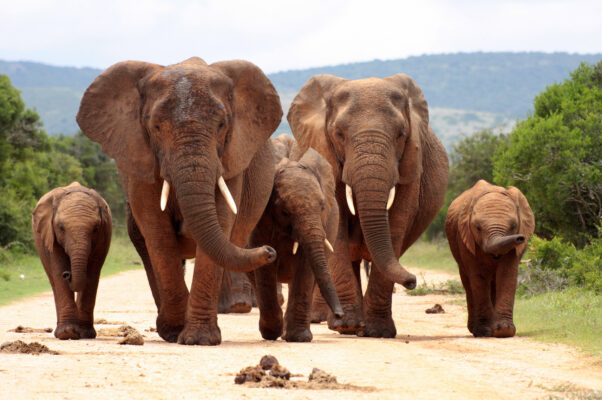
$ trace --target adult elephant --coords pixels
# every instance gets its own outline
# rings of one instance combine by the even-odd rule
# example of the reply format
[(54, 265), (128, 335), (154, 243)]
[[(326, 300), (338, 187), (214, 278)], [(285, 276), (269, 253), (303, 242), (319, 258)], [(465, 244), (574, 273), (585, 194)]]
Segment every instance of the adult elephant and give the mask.
[[(76, 119), (86, 136), (101, 144), (104, 151), (115, 159), (128, 202), (128, 229), (131, 238), (143, 261), (158, 310), (157, 331), (165, 341), (187, 344), (215, 345), (221, 343), (221, 333), (217, 324), (217, 303), (223, 270), (220, 266), (242, 272), (249, 271), (275, 260), (275, 251), (269, 246), (244, 249), (252, 230), (262, 214), (272, 189), (274, 169), (271, 146), (267, 140), (281, 120), (282, 112), (278, 95), (270, 81), (258, 67), (246, 61), (226, 61), (209, 65), (196, 57), (168, 67), (144, 62), (128, 61), (116, 64), (99, 75), (85, 92)], [(184, 281), (181, 259), (195, 257), (195, 266), (190, 295)]]
[[(429, 225), (443, 203), (448, 179), (448, 162), (445, 149), (430, 127), (427, 104), (421, 90), (410, 76), (399, 74), (382, 79), (376, 78), (349, 80), (330, 75), (318, 75), (311, 78), (295, 97), (288, 114), (288, 120), (294, 135), (303, 149), (313, 147), (331, 163), (337, 184), (336, 192), (340, 213), (338, 235), (334, 248), (335, 254), (330, 268), (346, 316), (338, 321), (331, 313), (328, 317), (329, 328), (341, 332), (373, 337), (395, 337), (396, 330), (391, 313), (392, 293), (395, 282), (413, 290), (417, 279), (399, 264), (398, 259)], [(371, 269), (367, 290), (362, 302), (359, 268), (362, 259), (371, 261), (375, 267)], [(315, 306), (313, 319), (325, 319), (323, 301)]]

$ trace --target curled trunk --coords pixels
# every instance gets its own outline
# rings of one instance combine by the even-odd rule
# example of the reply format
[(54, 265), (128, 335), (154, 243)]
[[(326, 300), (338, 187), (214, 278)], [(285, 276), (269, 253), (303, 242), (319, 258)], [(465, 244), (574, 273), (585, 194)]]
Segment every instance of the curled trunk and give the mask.
[(525, 237), (523, 235), (515, 234), (516, 235), (498, 236), (494, 236), (487, 240), (484, 247), (485, 252), (496, 256), (506, 254), (517, 246), (521, 244), (525, 241)]
[(219, 223), (216, 210), (215, 197), (215, 191), (217, 176), (213, 169), (196, 164), (181, 169), (173, 175), (174, 179), (173, 183), (183, 216), (192, 235), (199, 247), (215, 262), (223, 267), (234, 271), (245, 272), (251, 271), (274, 260), (276, 256), (275, 250), (268, 246), (264, 246), (252, 249), (243, 249), (233, 245), (225, 235)]
[(405, 269), (398, 261), (393, 249), (387, 212), (386, 208), (390, 187), (383, 187), (383, 181), (372, 177), (365, 177), (356, 180), (357, 183), (353, 189), (357, 201), (356, 206), (365, 241), (375, 266), (389, 279), (404, 286), (408, 289), (414, 289), (416, 285), (416, 277)]

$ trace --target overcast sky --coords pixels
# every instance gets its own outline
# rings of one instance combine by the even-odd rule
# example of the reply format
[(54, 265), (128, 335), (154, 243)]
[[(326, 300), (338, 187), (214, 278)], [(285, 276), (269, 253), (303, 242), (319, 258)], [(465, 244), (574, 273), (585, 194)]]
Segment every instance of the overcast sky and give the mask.
[(56, 65), (106, 67), (126, 59), (142, 60), (166, 65), (176, 63), (194, 55), (203, 58), (208, 62), (239, 58), (254, 62), (267, 72), (379, 59), (392, 59), (424, 54), (481, 51), (563, 51), (575, 53), (602, 53), (602, 0), (563, 0), (555, 1), (533, 0), (500, 1), (486, 0), (417, 0), (411, 1), (349, 0), (305, 0), (301, 1), (269, 0), (230, 1), (226, 0), (140, 0), (0, 0), (0, 59), (37, 61)]

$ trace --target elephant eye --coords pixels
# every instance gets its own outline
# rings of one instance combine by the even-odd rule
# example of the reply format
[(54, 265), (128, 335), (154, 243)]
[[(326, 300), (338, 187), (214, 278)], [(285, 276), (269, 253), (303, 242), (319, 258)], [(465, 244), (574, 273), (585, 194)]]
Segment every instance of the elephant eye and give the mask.
[(283, 216), (288, 218), (289, 216), (290, 218), (290, 213), (288, 211), (284, 210), (282, 210), (282, 214)]
[(64, 233), (65, 231), (64, 227), (63, 225), (59, 223), (58, 226), (58, 227), (60, 231), (60, 232)]
[(225, 123), (226, 122), (222, 120), (219, 124), (218, 127), (218, 129), (222, 129), (224, 127)]
[(98, 232), (99, 228), (98, 225), (95, 225), (93, 229), (94, 234), (95, 233)]
[(344, 136), (341, 130), (339, 129), (336, 130), (336, 135), (340, 140), (344, 140)]
[(476, 226), (477, 231), (481, 232), (479, 231), (481, 231), (481, 226), (479, 225)]

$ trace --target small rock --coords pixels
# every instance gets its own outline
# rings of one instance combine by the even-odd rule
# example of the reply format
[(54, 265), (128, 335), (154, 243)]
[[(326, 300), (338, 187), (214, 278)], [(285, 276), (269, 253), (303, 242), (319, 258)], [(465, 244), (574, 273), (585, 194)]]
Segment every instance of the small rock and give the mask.
[(264, 370), (271, 370), (274, 366), (279, 364), (278, 361), (274, 356), (270, 355), (264, 355), (261, 359), (259, 364), (262, 368)]
[(439, 304), (435, 304), (434, 306), (430, 308), (425, 311), (428, 314), (432, 314), (445, 313), (445, 311), (441, 305)]

